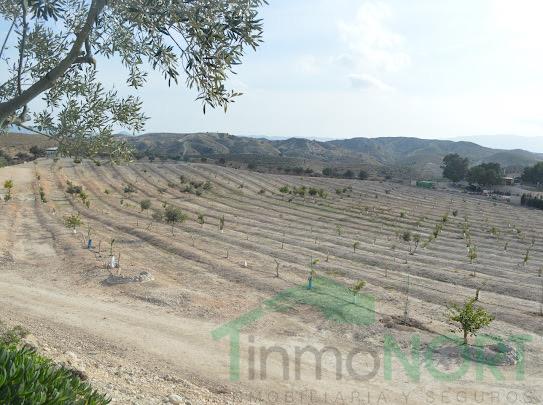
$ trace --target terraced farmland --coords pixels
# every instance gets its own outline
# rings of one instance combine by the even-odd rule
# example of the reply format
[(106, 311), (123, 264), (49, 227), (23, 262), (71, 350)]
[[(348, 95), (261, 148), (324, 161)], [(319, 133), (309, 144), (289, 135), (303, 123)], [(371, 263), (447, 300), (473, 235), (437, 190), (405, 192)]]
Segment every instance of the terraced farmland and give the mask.
[[(507, 403), (506, 393), (542, 395), (534, 389), (542, 383), (543, 285), (542, 213), (459, 193), (418, 189), (390, 183), (268, 175), (203, 164), (135, 164), (115, 166), (45, 161), (0, 170), (0, 182), (13, 177), (15, 184), (12, 201), (1, 204), (0, 261), (4, 270), (2, 305), (12, 317), (25, 320), (55, 350), (72, 350), (81, 357), (92, 380), (123, 402), (133, 394), (152, 404), (176, 390), (194, 402), (249, 402), (247, 395), (278, 393), (281, 404), (283, 392), (315, 392), (314, 403), (325, 402), (325, 393), (346, 395), (356, 390), (376, 403), (380, 392), (391, 403), (421, 403), (428, 402), (428, 392), (468, 392), (466, 403), (476, 402), (478, 391), (497, 391), (500, 403)], [(531, 336), (525, 355), (526, 374), (523, 380), (516, 378), (517, 366), (499, 368), (505, 379), (500, 381), (488, 370), (483, 381), (477, 380), (474, 366), (461, 383), (444, 383), (423, 372), (419, 383), (410, 381), (397, 359), (392, 382), (383, 374), (383, 340), (390, 334), (404, 351), (414, 335), (420, 337), (423, 349), (437, 336), (450, 334), (456, 327), (447, 320), (447, 306), (473, 297), (479, 289), (479, 303), (497, 318), (484, 332), (507, 339), (514, 334)], [(362, 293), (374, 298), (374, 322), (363, 326), (331, 319), (318, 309), (303, 303), (267, 313), (242, 329), (240, 382), (229, 382), (230, 348), (228, 338), (214, 340), (211, 331), (253, 310), (286, 289), (304, 288), (312, 266), (317, 280), (324, 279), (348, 288), (359, 279), (367, 282)], [(346, 353), (354, 347), (365, 347), (377, 353), (380, 367), (375, 377), (361, 385), (352, 375), (336, 380), (334, 357), (324, 359), (322, 380), (317, 380), (308, 355), (302, 363), (301, 380), (295, 380), (293, 366), (286, 380), (281, 355), (270, 356), (266, 379), (251, 374), (250, 345), (270, 347), (276, 345), (289, 350), (308, 344), (318, 347), (332, 346)], [(155, 214), (168, 206), (180, 209), (187, 216), (183, 222), (168, 223)], [(120, 280), (128, 281), (144, 272), (151, 274), (153, 281), (107, 284), (111, 272)], [(124, 373), (115, 374), (112, 363), (127, 368), (144, 383), (131, 384)], [(78, 212), (82, 223), (75, 232), (65, 227), (65, 218)], [(66, 193), (67, 181), (83, 187), (85, 199)], [(120, 269), (107, 270), (110, 251), (120, 260)], [(360, 370), (368, 370), (368, 359), (361, 356), (354, 361)], [(279, 191), (294, 190), (305, 186), (305, 197)], [(141, 201), (150, 200), (150, 209), (142, 209)], [(93, 241), (93, 249), (86, 249), (88, 234)], [(443, 358), (443, 371), (453, 367)], [(163, 376), (154, 381), (148, 375)]]

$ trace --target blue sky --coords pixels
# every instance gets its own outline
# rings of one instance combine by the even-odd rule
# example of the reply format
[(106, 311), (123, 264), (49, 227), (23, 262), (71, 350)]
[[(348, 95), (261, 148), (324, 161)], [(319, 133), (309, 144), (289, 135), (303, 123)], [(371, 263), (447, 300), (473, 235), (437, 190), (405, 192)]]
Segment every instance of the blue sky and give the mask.
[[(140, 92), (149, 120), (146, 130), (176, 132), (219, 131), (242, 135), (295, 136), (317, 138), (342, 138), (358, 136), (412, 136), (432, 138), (446, 138), (487, 134), (513, 134), (536, 137), (543, 134), (543, 25), (539, 22), (543, 11), (543, 1), (537, 0), (294, 0), (272, 0), (262, 13), (265, 23), (265, 44), (256, 52), (248, 55), (230, 84), (246, 94), (226, 113), (216, 111), (203, 115), (200, 104), (194, 101), (195, 94), (182, 87), (169, 88), (158, 75), (152, 75), (149, 84)], [(98, 67), (104, 80), (122, 89), (125, 78), (115, 65), (99, 59)]]

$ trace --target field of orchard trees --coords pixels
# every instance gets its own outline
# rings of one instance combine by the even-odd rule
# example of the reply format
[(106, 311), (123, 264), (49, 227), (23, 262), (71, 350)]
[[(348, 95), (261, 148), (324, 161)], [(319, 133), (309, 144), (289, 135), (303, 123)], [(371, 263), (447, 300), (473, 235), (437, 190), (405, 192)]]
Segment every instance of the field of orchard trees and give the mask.
[[(543, 219), (538, 211), (491, 201), (466, 194), (414, 188), (387, 182), (262, 174), (205, 164), (140, 163), (116, 166), (58, 160), (23, 165), (32, 172), (31, 189), (34, 199), (27, 221), (35, 221), (42, 233), (52, 235), (56, 255), (67, 255), (79, 265), (62, 270), (63, 276), (83, 280), (83, 285), (114, 296), (119, 294), (190, 319), (203, 319), (218, 325), (236, 318), (287, 288), (307, 285), (309, 279), (329, 278), (351, 292), (370, 294), (376, 298), (377, 323), (363, 330), (355, 325), (336, 325), (317, 311), (306, 309), (273, 315), (273, 322), (258, 322), (252, 332), (278, 341), (292, 335), (345, 346), (354, 339), (378, 346), (381, 335), (392, 332), (398, 341), (409, 342), (413, 333), (421, 333), (427, 340), (434, 336), (453, 333), (462, 337), (461, 324), (449, 311), (454, 303), (458, 309), (471, 300), (489, 316), (479, 332), (502, 336), (513, 334), (543, 335)], [(4, 210), (19, 202), (16, 178), (9, 186)], [(529, 355), (533, 365), (542, 364), (540, 347)], [(2, 219), (6, 229), (12, 229), (14, 219), (9, 216)], [(225, 366), (213, 371), (226, 373)]]

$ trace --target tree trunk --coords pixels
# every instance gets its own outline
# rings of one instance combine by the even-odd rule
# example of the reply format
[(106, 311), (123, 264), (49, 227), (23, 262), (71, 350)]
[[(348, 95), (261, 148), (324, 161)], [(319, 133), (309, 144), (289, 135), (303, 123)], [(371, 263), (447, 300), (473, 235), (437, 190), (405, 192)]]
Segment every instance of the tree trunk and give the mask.
[(464, 345), (468, 345), (468, 331), (466, 330), (463, 331), (464, 336), (463, 337), (464, 341)]

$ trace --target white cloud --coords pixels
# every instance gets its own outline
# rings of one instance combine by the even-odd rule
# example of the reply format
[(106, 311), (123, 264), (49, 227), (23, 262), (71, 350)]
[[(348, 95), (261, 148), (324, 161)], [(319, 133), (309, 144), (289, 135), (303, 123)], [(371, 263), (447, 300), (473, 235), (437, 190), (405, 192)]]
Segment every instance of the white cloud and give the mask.
[(340, 57), (341, 61), (355, 66), (359, 71), (386, 72), (397, 72), (410, 65), (411, 59), (405, 49), (405, 39), (390, 27), (393, 14), (391, 8), (385, 3), (378, 1), (365, 1), (359, 8), (353, 20), (349, 22), (341, 21), (338, 26), (341, 39), (347, 47), (347, 52)]
[(357, 89), (366, 90), (373, 88), (385, 91), (392, 91), (393, 89), (391, 86), (372, 76), (367, 74), (352, 74), (348, 77), (350, 81), (353, 88)]
[(302, 55), (295, 60), (295, 69), (299, 72), (305, 75), (309, 75), (313, 76), (321, 73), (322, 67), (322, 62), (319, 62), (316, 56), (308, 54), (304, 54), (306, 55)]

